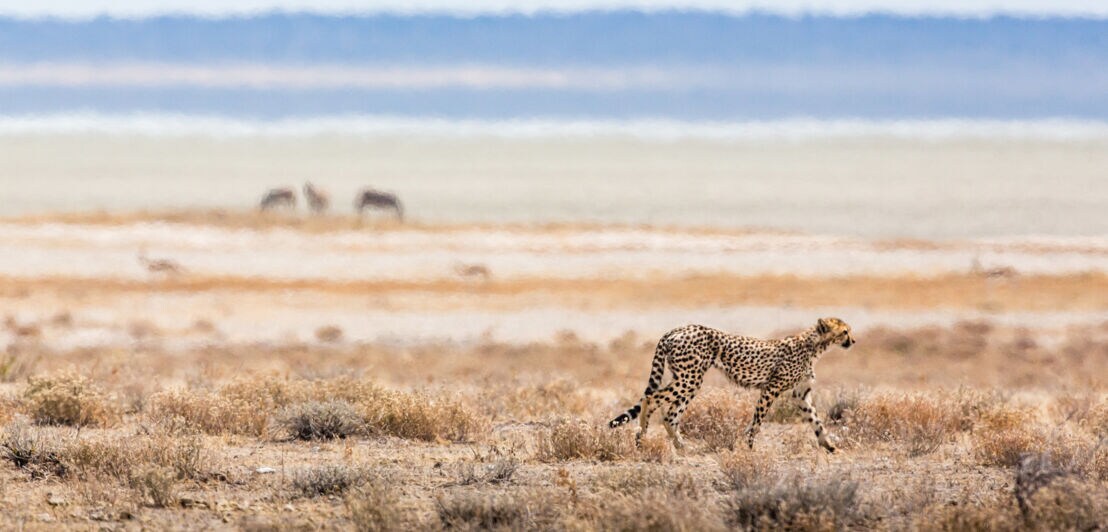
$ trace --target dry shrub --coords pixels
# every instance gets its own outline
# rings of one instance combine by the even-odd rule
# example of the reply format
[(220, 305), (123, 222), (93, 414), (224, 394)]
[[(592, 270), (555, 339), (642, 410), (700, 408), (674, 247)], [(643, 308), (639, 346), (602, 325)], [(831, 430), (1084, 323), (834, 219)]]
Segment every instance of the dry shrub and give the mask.
[(6, 426), (0, 436), (0, 458), (10, 461), (17, 467), (25, 471), (34, 479), (45, 478), (51, 476), (63, 477), (68, 473), (68, 469), (60, 456), (61, 445), (56, 439), (45, 434), (21, 421), (17, 421)]
[(972, 437), (974, 453), (978, 461), (984, 465), (1012, 467), (1018, 465), (1028, 453), (1046, 451), (1051, 442), (1051, 436), (1036, 423), (1033, 414), (1026, 410), (1007, 408), (999, 408), (983, 414), (973, 431)]
[(291, 480), (290, 487), (294, 497), (314, 498), (319, 496), (334, 495), (340, 495), (355, 487), (363, 485), (370, 481), (370, 475), (364, 470), (341, 465), (331, 465), (315, 468), (305, 469), (297, 472)]
[(703, 441), (709, 450), (732, 449), (749, 425), (753, 410), (753, 405), (733, 391), (720, 389), (710, 389), (701, 393), (690, 403), (681, 421), (681, 430), (684, 435)]
[(421, 393), (389, 392), (381, 396), (378, 401), (363, 405), (363, 415), (371, 432), (411, 439), (429, 441), (444, 440), (456, 442), (472, 442), (483, 436), (489, 429), (488, 421), (463, 404), (443, 397), (437, 398)]
[(826, 420), (829, 424), (836, 425), (840, 425), (845, 422), (846, 418), (855, 410), (862, 399), (862, 395), (860, 391), (854, 390), (839, 389), (828, 403)]
[(471, 491), (437, 497), (437, 513), (442, 527), (448, 529), (473, 530), (523, 530), (552, 529), (561, 518), (560, 507), (565, 507), (567, 502), (562, 494), (543, 490), (522, 490), (513, 492), (485, 493)]
[(157, 423), (170, 423), (179, 420), (187, 428), (211, 434), (248, 434), (257, 436), (263, 434), (268, 424), (268, 412), (263, 406), (253, 405), (247, 402), (232, 400), (215, 393), (174, 390), (154, 394), (148, 399), (145, 411), (148, 418)]
[(458, 469), (458, 481), (453, 485), (477, 485), (488, 484), (499, 485), (511, 483), (519, 467), (519, 462), (514, 455), (503, 456), (488, 464), (464, 463)]
[(1108, 438), (1108, 398), (1103, 398), (1089, 409), (1088, 415), (1083, 418), (1078, 420), (1081, 425), (1100, 438)]
[(172, 471), (176, 480), (206, 480), (212, 477), (212, 454), (200, 437), (195, 435), (160, 435), (138, 436), (115, 439), (86, 439), (77, 441), (67, 446), (62, 453), (63, 459), (70, 469), (85, 478), (106, 476), (134, 483), (137, 477), (152, 468)]
[(590, 398), (580, 390), (579, 384), (573, 381), (561, 379), (537, 384), (495, 386), (482, 394), (478, 402), (485, 406), (486, 413), (491, 416), (508, 416), (517, 421), (526, 421), (556, 416), (575, 415), (583, 413), (591, 404)]
[(644, 461), (658, 463), (669, 463), (674, 459), (676, 452), (668, 435), (661, 432), (656, 432), (642, 438), (639, 447), (639, 458)]
[[(287, 407), (300, 403), (347, 403), (361, 419), (357, 422), (346, 412), (330, 411), (346, 421), (339, 430), (349, 430), (352, 423), (360, 424), (368, 433), (424, 440), (473, 441), (488, 430), (488, 422), (459, 402), (420, 393), (387, 391), (371, 383), (349, 379), (294, 381), (274, 379), (254, 379), (236, 381), (214, 392), (198, 392), (178, 391), (161, 393), (149, 398), (148, 415), (157, 422), (180, 417), (189, 425), (211, 434), (239, 433), (260, 436), (264, 434), (273, 418)], [(279, 426), (291, 428), (283, 417)], [(294, 410), (286, 410), (283, 414), (294, 414)]]
[(597, 503), (596, 511), (589, 516), (595, 529), (609, 531), (668, 531), (693, 532), (723, 530), (727, 529), (716, 507), (680, 492), (674, 492), (664, 488), (647, 487), (637, 493), (619, 493), (604, 496)]
[(859, 483), (842, 472), (827, 479), (815, 479), (799, 474), (778, 478), (763, 478), (739, 487), (725, 504), (725, 514), (728, 525), (745, 529), (768, 530), (839, 530), (864, 526), (866, 517), (859, 507), (858, 496)]
[(855, 408), (844, 415), (841, 435), (846, 443), (853, 444), (884, 441), (904, 444), (912, 457), (934, 452), (942, 443), (951, 440), (961, 427), (961, 418), (955, 404), (951, 401), (919, 395), (901, 395), (897, 396), (877, 395), (863, 399)]
[(1024, 523), (1031, 530), (1056, 531), (1067, 530), (1078, 531), (1102, 530), (1105, 525), (1105, 510), (1108, 506), (1108, 489), (1081, 481), (1073, 477), (1064, 477), (1041, 488), (1035, 492), (1027, 499)]
[(1050, 453), (1035, 453), (1025, 456), (1015, 469), (1015, 486), (1013, 493), (1025, 525), (1030, 529), (1043, 530), (1095, 530), (1103, 525), (1103, 508), (1108, 508), (1108, 486), (1086, 482), (1080, 478), (1088, 473), (1088, 458), (1098, 449), (1094, 448), (1079, 456), (1057, 459)]
[(581, 421), (571, 421), (563, 420), (555, 423), (553, 427), (539, 435), (537, 443), (537, 458), (543, 461), (560, 461), (578, 459), (587, 459), (605, 461), (628, 459), (636, 453), (636, 447), (633, 434), (629, 431), (621, 430), (612, 430), (606, 427), (601, 427)]
[(626, 495), (635, 495), (650, 489), (659, 490), (677, 496), (681, 496), (692, 499), (699, 499), (706, 493), (695, 478), (686, 472), (675, 472), (666, 467), (633, 466), (603, 470), (594, 477), (592, 485), (596, 488)]
[(915, 520), (914, 530), (938, 530), (946, 532), (966, 532), (1013, 531), (1022, 529), (1020, 518), (1013, 506), (1006, 501), (993, 500), (983, 503), (973, 503), (966, 501), (941, 505), (919, 515)]
[(306, 440), (344, 438), (361, 433), (364, 429), (364, 422), (353, 406), (344, 401), (334, 400), (325, 402), (313, 401), (291, 405), (284, 408), (277, 417), (277, 423), (291, 438)]
[(118, 421), (119, 415), (115, 407), (99, 387), (86, 378), (71, 372), (52, 377), (30, 378), (24, 396), (28, 411), (38, 423), (44, 424), (82, 426), (109, 426)]
[(729, 486), (735, 489), (741, 489), (766, 477), (770, 472), (770, 465), (765, 455), (746, 449), (738, 449), (733, 451), (720, 453), (716, 458), (722, 475)]
[(129, 478), (130, 485), (142, 498), (147, 500), (156, 507), (165, 507), (176, 506), (178, 502), (177, 493), (177, 475), (172, 468), (149, 465), (145, 465), (137, 468)]
[(400, 497), (393, 482), (381, 478), (350, 490), (345, 499), (345, 503), (350, 515), (354, 529), (360, 532), (377, 532), (409, 528), (408, 523), (409, 518), (400, 503)]

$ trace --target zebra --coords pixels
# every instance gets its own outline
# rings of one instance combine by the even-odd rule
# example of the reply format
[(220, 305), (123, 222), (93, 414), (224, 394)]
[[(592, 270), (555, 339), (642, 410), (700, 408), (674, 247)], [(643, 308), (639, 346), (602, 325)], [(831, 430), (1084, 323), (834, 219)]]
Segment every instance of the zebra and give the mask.
[(329, 208), (330, 202), (329, 195), (325, 192), (316, 188), (308, 181), (302, 189), (310, 210), (315, 214), (322, 214)]
[(365, 209), (369, 208), (382, 209), (392, 209), (395, 213), (398, 221), (403, 221), (403, 208), (401, 203), (396, 195), (392, 193), (378, 191), (373, 189), (364, 189), (357, 195), (355, 203), (355, 209), (359, 215), (363, 213)]
[(280, 207), (285, 207), (295, 209), (297, 203), (295, 191), (293, 189), (285, 187), (281, 187), (268, 190), (258, 206), (261, 211), (267, 211), (273, 208)]

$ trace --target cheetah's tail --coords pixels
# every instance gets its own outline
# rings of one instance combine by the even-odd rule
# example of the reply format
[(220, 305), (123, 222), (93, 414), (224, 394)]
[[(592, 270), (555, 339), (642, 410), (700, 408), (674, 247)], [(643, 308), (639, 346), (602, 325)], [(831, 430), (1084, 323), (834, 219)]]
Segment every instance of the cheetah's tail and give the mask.
[(610, 428), (615, 428), (630, 422), (638, 417), (642, 409), (643, 403), (654, 393), (659, 389), (664, 373), (666, 358), (668, 351), (668, 344), (667, 340), (664, 336), (657, 345), (647, 386), (640, 401), (625, 412), (621, 414), (609, 422)]

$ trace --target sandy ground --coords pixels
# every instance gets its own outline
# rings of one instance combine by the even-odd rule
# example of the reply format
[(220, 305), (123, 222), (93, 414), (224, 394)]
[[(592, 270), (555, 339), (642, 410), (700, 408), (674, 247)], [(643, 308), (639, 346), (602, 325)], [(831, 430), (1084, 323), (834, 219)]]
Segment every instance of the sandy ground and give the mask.
[[(93, 529), (717, 529), (1098, 529), (1108, 496), (1108, 247), (1098, 238), (1031, 238), (960, 241), (888, 241), (772, 232), (613, 225), (488, 226), (380, 223), (194, 212), (190, 213), (37, 217), (0, 221), (0, 447), (0, 528)], [(828, 314), (851, 322), (859, 343), (849, 351), (834, 349), (819, 360), (815, 400), (841, 450), (830, 456), (817, 449), (809, 426), (785, 405), (775, 410), (752, 452), (737, 442), (756, 399), (713, 373), (686, 416), (689, 449), (674, 452), (657, 421), (641, 449), (628, 429), (608, 430), (603, 423), (634, 403), (643, 386), (656, 337), (675, 326), (694, 321), (761, 337), (793, 333)], [(343, 438), (301, 441), (289, 436), (292, 412), (328, 407), (313, 423), (345, 419)], [(1050, 455), (1049, 485), (1016, 497), (1024, 457)], [(176, 264), (152, 272), (139, 256)], [(808, 494), (802, 500), (774, 491), (781, 486)]]

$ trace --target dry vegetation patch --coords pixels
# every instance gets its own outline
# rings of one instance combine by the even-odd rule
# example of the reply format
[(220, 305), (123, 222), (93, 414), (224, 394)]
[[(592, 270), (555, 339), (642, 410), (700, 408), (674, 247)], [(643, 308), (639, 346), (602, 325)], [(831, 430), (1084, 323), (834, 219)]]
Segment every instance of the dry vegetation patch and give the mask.
[(917, 456), (933, 452), (942, 444), (952, 440), (964, 425), (958, 405), (948, 398), (917, 394), (905, 395), (871, 395), (859, 401), (857, 405), (842, 416), (840, 438), (851, 445), (858, 445), (875, 442), (894, 442), (904, 445), (910, 456)]
[(290, 483), (290, 487), (293, 497), (304, 497), (308, 498), (331, 495), (342, 495), (352, 488), (368, 483), (372, 480), (371, 475), (364, 469), (342, 465), (328, 465), (303, 469), (295, 473)]
[(24, 393), (26, 408), (36, 422), (44, 424), (82, 426), (110, 426), (119, 420), (118, 409), (97, 384), (82, 376), (71, 372), (49, 377), (31, 377)]
[(364, 421), (353, 406), (344, 401), (333, 400), (325, 402), (313, 401), (286, 406), (278, 415), (276, 423), (293, 438), (304, 440), (345, 438), (364, 432)]
[(716, 389), (703, 390), (689, 405), (681, 422), (682, 433), (687, 437), (703, 441), (709, 450), (732, 449), (749, 424), (753, 413), (753, 404), (748, 394), (730, 389)]
[(614, 430), (579, 420), (561, 420), (554, 423), (551, 429), (543, 431), (537, 438), (537, 457), (544, 461), (588, 460), (611, 461), (629, 459), (637, 453), (634, 436), (629, 430)]
[(860, 507), (858, 494), (860, 485), (848, 472), (844, 471), (824, 479), (817, 479), (801, 474), (759, 478), (736, 488), (725, 504), (725, 514), (728, 525), (750, 530), (840, 530), (862, 526), (867, 522), (867, 517)]
[(461, 402), (421, 392), (404, 392), (385, 390), (372, 383), (348, 379), (288, 381), (260, 378), (252, 380), (240, 380), (214, 391), (177, 390), (156, 394), (148, 400), (147, 415), (154, 422), (167, 422), (180, 418), (186, 425), (210, 434), (241, 434), (263, 436), (272, 428), (300, 439), (344, 437), (360, 433), (433, 441), (440, 439), (455, 442), (474, 441), (488, 432), (488, 421)]
[(62, 458), (61, 445), (58, 439), (20, 421), (16, 421), (6, 426), (0, 434), (0, 457), (27, 472), (33, 480), (51, 476), (64, 477), (68, 472), (68, 467)]

